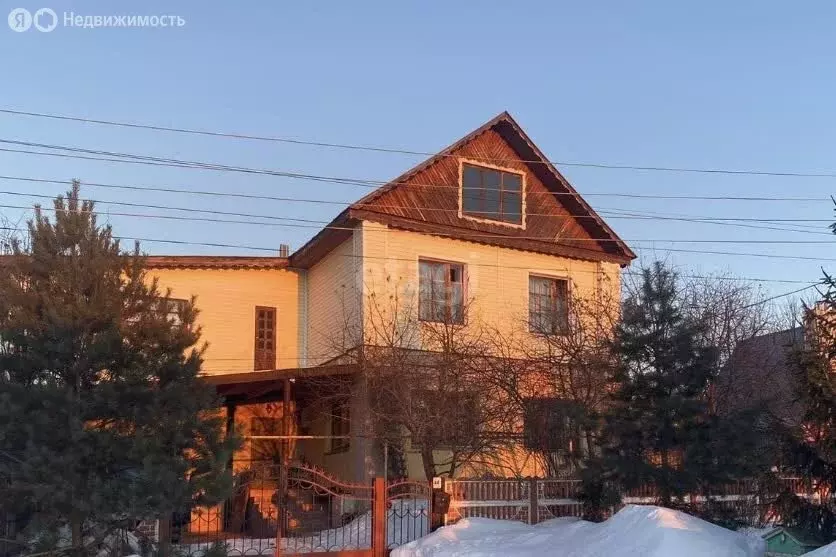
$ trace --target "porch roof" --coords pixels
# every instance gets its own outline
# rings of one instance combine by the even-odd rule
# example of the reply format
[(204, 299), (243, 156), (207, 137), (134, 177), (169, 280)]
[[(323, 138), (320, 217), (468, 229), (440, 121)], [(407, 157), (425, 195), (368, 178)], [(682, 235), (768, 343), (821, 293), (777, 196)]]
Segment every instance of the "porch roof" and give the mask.
[(293, 368), (212, 375), (203, 375), (202, 379), (209, 384), (214, 386), (219, 396), (223, 396), (227, 403), (245, 403), (280, 399), (285, 381), (289, 380), (294, 382), (298, 379), (310, 379), (350, 375), (356, 373), (358, 369), (356, 364), (327, 364), (313, 367)]

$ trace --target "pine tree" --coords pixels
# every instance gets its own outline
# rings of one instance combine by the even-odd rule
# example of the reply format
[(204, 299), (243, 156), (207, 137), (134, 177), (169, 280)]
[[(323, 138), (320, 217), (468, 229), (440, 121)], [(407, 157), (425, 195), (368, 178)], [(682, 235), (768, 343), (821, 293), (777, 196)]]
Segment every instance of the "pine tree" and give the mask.
[(674, 499), (694, 489), (698, 484), (701, 471), (692, 466), (691, 458), (708, 424), (707, 388), (716, 371), (717, 351), (704, 343), (703, 326), (686, 314), (678, 301), (676, 275), (657, 261), (650, 269), (644, 270), (641, 285), (637, 292), (625, 301), (613, 348), (619, 360), (615, 388), (606, 412), (601, 461), (590, 469), (623, 490), (654, 485), (662, 504), (671, 505)]
[(813, 487), (820, 497), (809, 499), (787, 491), (781, 494), (776, 503), (778, 511), (786, 524), (802, 529), (825, 542), (836, 540), (836, 505), (832, 498), (836, 490), (836, 380), (833, 363), (836, 358), (836, 279), (825, 273), (823, 282), (825, 289), (823, 299), (813, 307), (805, 308), (804, 344), (794, 352), (791, 359), (797, 381), (797, 399), (802, 410), (797, 423), (784, 423), (784, 457), (780, 471), (804, 479), (808, 489)]
[(148, 279), (137, 247), (132, 254), (123, 253), (109, 226), (98, 226), (92, 202), (80, 201), (77, 182), (66, 196), (56, 198), (54, 223), (38, 209), (30, 224), (27, 248), (16, 242), (0, 277), (0, 511), (22, 516), (30, 513), (38, 530), (69, 526), (77, 555), (93, 526), (99, 534), (132, 520), (157, 518), (191, 505), (219, 501), (232, 483), (226, 464), (236, 441), (224, 436), (214, 392), (199, 379), (202, 349), (195, 348), (200, 336), (193, 300), (172, 313), (173, 300)]

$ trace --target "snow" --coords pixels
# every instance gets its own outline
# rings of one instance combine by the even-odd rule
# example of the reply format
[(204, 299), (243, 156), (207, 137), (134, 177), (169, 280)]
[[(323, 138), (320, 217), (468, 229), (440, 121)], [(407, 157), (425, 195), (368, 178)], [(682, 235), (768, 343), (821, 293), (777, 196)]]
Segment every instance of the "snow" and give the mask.
[(805, 557), (836, 557), (836, 542), (832, 543), (805, 554)]
[(396, 549), (391, 553), (392, 557), (524, 557), (544, 555), (558, 555), (565, 557), (763, 557), (766, 543), (761, 539), (731, 531), (678, 511), (654, 506), (628, 505), (607, 521), (597, 524), (575, 519), (555, 519), (533, 526), (517, 522), (473, 518), (464, 520)]

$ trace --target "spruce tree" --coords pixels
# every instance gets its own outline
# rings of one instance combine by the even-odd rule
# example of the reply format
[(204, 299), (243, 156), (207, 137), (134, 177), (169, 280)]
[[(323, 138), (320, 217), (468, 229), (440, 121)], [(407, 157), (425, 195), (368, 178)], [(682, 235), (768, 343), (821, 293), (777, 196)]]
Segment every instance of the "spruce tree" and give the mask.
[(802, 478), (807, 490), (813, 489), (819, 497), (809, 499), (787, 490), (779, 496), (776, 506), (784, 522), (826, 542), (836, 540), (836, 504), (833, 499), (836, 488), (836, 377), (833, 363), (836, 358), (836, 279), (825, 273), (823, 283), (825, 292), (821, 301), (813, 307), (805, 308), (804, 344), (793, 352), (791, 359), (796, 385), (796, 395), (800, 410), (796, 420), (783, 424), (784, 451), (781, 473)]
[(123, 253), (109, 226), (98, 226), (92, 202), (80, 200), (77, 182), (67, 196), (56, 198), (54, 222), (37, 207), (25, 247), (15, 242), (12, 254), (4, 258), (0, 282), (0, 511), (33, 518), (32, 526), (40, 532), (68, 526), (76, 555), (82, 553), (93, 529), (100, 534), (138, 519), (154, 519), (194, 504), (214, 503), (224, 497), (232, 481), (225, 467), (236, 440), (223, 436), (223, 422), (213, 390), (199, 379), (202, 349), (196, 346), (200, 336), (193, 300), (171, 313), (170, 293), (161, 292), (146, 274), (138, 245), (132, 253)]
[(701, 467), (693, 465), (692, 453), (700, 447), (708, 422), (707, 388), (716, 371), (717, 351), (705, 343), (703, 326), (683, 310), (678, 299), (676, 275), (657, 261), (651, 268), (644, 270), (639, 289), (623, 303), (622, 319), (617, 329), (613, 347), (618, 360), (614, 390), (606, 410), (601, 461), (589, 468), (601, 479), (609, 481), (619, 489), (631, 489), (646, 486), (655, 486), (660, 503), (668, 505), (698, 485)]

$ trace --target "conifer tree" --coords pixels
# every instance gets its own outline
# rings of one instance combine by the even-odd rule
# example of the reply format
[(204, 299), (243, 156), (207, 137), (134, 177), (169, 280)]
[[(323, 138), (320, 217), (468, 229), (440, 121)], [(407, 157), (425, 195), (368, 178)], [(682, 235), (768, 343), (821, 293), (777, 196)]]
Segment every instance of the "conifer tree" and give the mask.
[(200, 336), (193, 300), (174, 309), (174, 301), (147, 277), (137, 245), (133, 253), (123, 253), (109, 226), (98, 226), (92, 202), (80, 200), (77, 182), (66, 196), (56, 198), (54, 222), (37, 207), (26, 247), (15, 242), (11, 255), (5, 257), (0, 275), (0, 512), (33, 517), (33, 527), (41, 531), (69, 526), (75, 555), (83, 553), (92, 528), (100, 534), (131, 520), (157, 518), (193, 504), (212, 503), (224, 497), (232, 479), (225, 468), (236, 439), (224, 437), (215, 393), (199, 379), (202, 349), (196, 346)]
[(624, 302), (622, 320), (618, 327), (613, 348), (619, 361), (613, 394), (606, 410), (606, 421), (602, 437), (604, 444), (601, 461), (590, 469), (623, 490), (654, 485), (661, 504), (670, 505), (677, 497), (697, 487), (701, 471), (693, 466), (691, 455), (700, 445), (708, 420), (707, 388), (716, 370), (717, 355), (715, 349), (705, 344), (702, 325), (684, 312), (678, 299), (676, 275), (657, 261), (651, 268), (644, 270), (640, 288)]
[(821, 301), (814, 306), (805, 308), (804, 344), (796, 349), (791, 358), (797, 382), (797, 400), (801, 409), (797, 422), (784, 424), (784, 455), (781, 471), (789, 475), (802, 478), (808, 490), (813, 489), (819, 497), (810, 499), (788, 491), (783, 492), (777, 500), (777, 508), (784, 522), (826, 542), (836, 540), (836, 503), (832, 498), (836, 490), (836, 377), (833, 363), (836, 358), (836, 279), (825, 273), (823, 283), (825, 292)]

